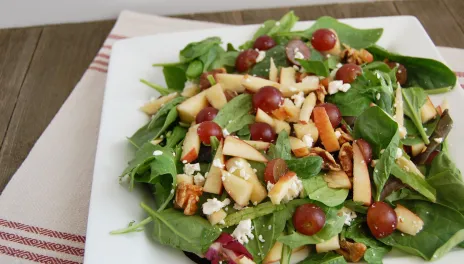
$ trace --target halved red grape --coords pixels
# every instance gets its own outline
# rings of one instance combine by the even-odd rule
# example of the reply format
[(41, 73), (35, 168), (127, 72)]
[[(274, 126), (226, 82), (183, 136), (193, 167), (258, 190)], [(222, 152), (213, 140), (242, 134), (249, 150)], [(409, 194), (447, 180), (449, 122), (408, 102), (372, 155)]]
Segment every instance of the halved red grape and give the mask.
[(367, 164), (369, 164), (372, 160), (372, 149), (369, 143), (365, 140), (361, 138), (356, 140), (356, 143), (360, 149)]
[(265, 35), (264, 35), (257, 38), (254, 43), (253, 48), (256, 49), (263, 51), (268, 50), (276, 46), (276, 43), (274, 39), (269, 36)]
[(341, 113), (339, 109), (335, 104), (329, 103), (325, 103), (317, 105), (319, 107), (324, 107), (326, 111), (330, 121), (333, 127), (334, 128), (338, 127), (341, 122), (342, 118), (342, 117)]
[(205, 144), (209, 145), (210, 143), (210, 138), (211, 136), (215, 136), (219, 141), (223, 139), (223, 135), (221, 127), (219, 125), (212, 121), (205, 121), (201, 123), (197, 129), (197, 133), (199, 136), (201, 141)]
[(250, 128), (251, 139), (254, 140), (268, 142), (274, 142), (276, 138), (276, 134), (275, 131), (269, 124), (261, 122), (258, 122), (251, 125)]
[(247, 71), (256, 64), (256, 60), (259, 54), (256, 50), (252, 49), (248, 49), (248, 50), (243, 51), (237, 56), (235, 64), (237, 71), (241, 72), (245, 72)]
[(323, 28), (319, 29), (314, 32), (311, 39), (311, 43), (314, 48), (319, 51), (328, 51), (330, 50), (336, 45), (337, 41), (337, 37), (335, 33), (329, 29)]
[(196, 119), (196, 123), (199, 124), (205, 121), (211, 121), (217, 116), (218, 112), (218, 110), (213, 107), (205, 107), (197, 114)]
[(283, 176), (288, 170), (285, 160), (284, 160), (280, 158), (277, 158), (270, 161), (266, 164), (265, 172), (264, 173), (264, 178), (265, 182), (270, 182), (274, 185), (282, 175)]
[(314, 204), (308, 203), (297, 207), (293, 215), (293, 223), (296, 230), (302, 234), (310, 236), (315, 234), (321, 230), (324, 226), (326, 221), (326, 217), (324, 213), (321, 208)]
[(253, 95), (252, 101), (254, 109), (260, 108), (260, 109), (269, 114), (274, 110), (280, 107), (284, 100), (284, 98), (280, 90), (272, 86), (265, 86), (258, 90), (258, 92)]
[(399, 67), (397, 68), (396, 77), (398, 83), (399, 81), (400, 85), (404, 85), (407, 81), (407, 70), (404, 65), (400, 64), (396, 62), (387, 62), (387, 65), (392, 69), (396, 67)]
[(295, 59), (309, 59), (311, 54), (309, 47), (302, 41), (298, 39), (294, 39), (294, 40), (289, 41), (286, 46), (286, 52), (287, 58), (292, 64), (300, 66), (300, 63)]
[(362, 70), (361, 67), (355, 64), (350, 63), (344, 65), (337, 70), (336, 75), (336, 80), (342, 80), (344, 84), (345, 83), (352, 83), (358, 76), (362, 74)]
[(383, 202), (374, 202), (369, 208), (367, 214), (367, 223), (370, 230), (374, 237), (378, 238), (382, 238), (388, 236), (393, 233), (396, 229), (397, 225), (397, 217), (396, 213), (387, 203)]

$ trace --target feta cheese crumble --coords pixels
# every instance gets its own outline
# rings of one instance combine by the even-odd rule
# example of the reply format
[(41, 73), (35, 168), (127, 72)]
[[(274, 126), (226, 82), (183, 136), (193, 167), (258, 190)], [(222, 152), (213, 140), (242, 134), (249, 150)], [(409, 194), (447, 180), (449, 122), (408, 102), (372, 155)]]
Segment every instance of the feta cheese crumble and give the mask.
[(207, 199), (207, 202), (204, 203), (202, 207), (203, 213), (206, 215), (210, 215), (218, 211), (224, 207), (230, 204), (230, 199), (227, 198), (222, 201), (222, 202), (217, 199), (218, 198), (214, 198), (212, 199)]
[(259, 235), (258, 238), (259, 241), (263, 243), (265, 242), (264, 237), (263, 239), (262, 235)]
[(344, 224), (348, 226), (350, 226), (352, 221), (357, 217), (357, 213), (345, 207), (343, 212), (343, 216), (345, 216), (345, 220)]
[(303, 189), (302, 181), (295, 175), (296, 176), (292, 177), (291, 182), (287, 190), (285, 195), (281, 201), (288, 202), (299, 196), (300, 193)]
[(225, 136), (229, 136), (230, 135), (229, 131), (225, 128), (222, 130), (224, 138)]
[(328, 92), (330, 95), (334, 94), (340, 91), (345, 92), (347, 92), (351, 87), (352, 86), (348, 83), (345, 83), (344, 85), (343, 81), (339, 80), (335, 80), (330, 82), (329, 81)]
[(291, 96), (291, 99), (295, 100), (294, 101), (295, 106), (299, 108), (301, 108), (302, 105), (305, 99), (304, 97), (304, 93), (302, 91), (298, 93)]
[(200, 164), (198, 163), (192, 164), (186, 163), (184, 166), (184, 173), (190, 176), (194, 174), (196, 171), (200, 171)]
[(215, 167), (223, 169), (225, 165), (223, 164), (219, 158), (217, 158), (213, 160), (213, 166), (215, 166)]
[(235, 203), (233, 207), (234, 209), (239, 211), (244, 209), (245, 207), (240, 206), (239, 204)]
[(397, 148), (396, 155), (396, 157), (394, 158), (398, 159), (402, 157), (403, 156), (403, 152), (401, 148)]
[(163, 152), (159, 150), (155, 150), (153, 153), (154, 156), (158, 156), (163, 155)]
[(295, 65), (291, 66), (294, 67), (292, 68), (296, 70), (294, 71), (299, 71), (299, 67)]
[(443, 138), (434, 138), (434, 141), (438, 143), (442, 143), (443, 142)]
[(266, 53), (265, 51), (261, 51), (257, 49), (256, 50), (258, 53), (258, 58), (257, 56), (256, 61), (257, 63), (262, 61), (266, 57)]
[(311, 148), (314, 142), (314, 141), (311, 135), (309, 134), (307, 134), (302, 137), (302, 141), (305, 143), (308, 148)]
[(271, 190), (274, 186), (274, 184), (269, 181), (267, 183), (267, 188), (268, 192), (271, 191)]
[(253, 228), (252, 225), (251, 219), (246, 219), (248, 220), (244, 220), (240, 221), (235, 230), (233, 231), (232, 236), (236, 239), (242, 244), (245, 244), (249, 242), (249, 239), (254, 239), (254, 235), (252, 233)]
[(338, 140), (341, 136), (341, 132), (339, 131), (335, 131), (335, 135)]
[(381, 95), (379, 94), (381, 93), (377, 93), (376, 95), (376, 99), (379, 100), (380, 100)]
[(294, 50), (294, 58), (297, 59), (304, 59), (304, 56), (300, 51), (298, 47), (297, 46)]
[(241, 176), (244, 180), (248, 180), (249, 179), (251, 175), (247, 173), (245, 169), (241, 169), (240, 172), (240, 178)]
[(202, 186), (203, 186), (205, 182), (205, 178), (201, 173), (197, 173), (194, 177), (194, 181), (195, 185)]

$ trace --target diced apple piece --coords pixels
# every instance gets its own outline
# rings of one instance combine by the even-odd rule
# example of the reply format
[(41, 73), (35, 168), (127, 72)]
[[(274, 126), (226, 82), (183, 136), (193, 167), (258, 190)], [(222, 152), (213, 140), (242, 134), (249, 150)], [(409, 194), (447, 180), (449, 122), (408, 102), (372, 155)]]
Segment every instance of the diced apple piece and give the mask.
[(253, 188), (251, 196), (250, 201), (255, 204), (259, 203), (264, 200), (267, 196), (267, 191), (265, 187), (261, 183), (253, 169), (246, 159), (235, 157), (230, 159), (226, 163), (226, 167), (228, 171), (235, 175), (246, 179), (246, 181), (252, 184)]
[(351, 189), (352, 185), (350, 180), (347, 174), (343, 171), (330, 171), (323, 176), (324, 180), (328, 183), (328, 187), (332, 188)]
[(422, 219), (414, 213), (408, 209), (397, 203), (397, 207), (395, 209), (398, 221), (397, 222), (397, 229), (402, 232), (410, 235), (414, 236), (422, 230), (424, 223)]
[(289, 137), (290, 144), (292, 151), (296, 157), (304, 157), (308, 155), (309, 155), (309, 149), (307, 145), (301, 140), (295, 137)]
[(316, 103), (316, 97), (315, 93), (309, 93), (307, 97), (305, 99), (301, 108), (299, 118), (299, 122), (305, 124), (310, 122), (310, 117), (314, 107), (315, 107)]
[(365, 206), (369, 206), (371, 203), (371, 185), (368, 168), (363, 155), (358, 145), (355, 142), (353, 145), (353, 201), (358, 202), (362, 202)]
[(186, 100), (177, 106), (178, 113), (181, 120), (186, 123), (190, 123), (194, 121), (197, 114), (204, 108), (208, 106), (208, 101), (206, 97), (206, 91), (204, 91)]
[[(282, 252), (283, 248), (283, 244), (277, 241), (276, 241), (265, 257), (262, 263), (265, 264), (278, 263), (281, 259)], [(302, 246), (293, 249), (290, 263), (298, 263), (304, 259), (309, 255), (309, 248), (306, 246)]]
[(167, 103), (173, 99), (178, 96), (178, 93), (176, 92), (161, 97), (153, 101), (151, 101), (142, 106), (140, 109), (144, 112), (149, 115), (153, 115), (157, 113), (157, 112), (163, 105)]
[(193, 85), (189, 85), (184, 88), (181, 94), (184, 97), (192, 97), (201, 92), (201, 90), (198, 84), (191, 84)]
[(283, 107), (282, 105), (280, 108), (279, 106), (279, 108), (272, 111), (272, 115), (277, 119), (280, 120), (284, 120), (288, 117), (287, 114), (287, 113)]
[(260, 162), (267, 162), (267, 158), (265, 157), (257, 150), (250, 145), (239, 139), (232, 136), (226, 136), (223, 150), (223, 154), (236, 157), (240, 157), (248, 160), (252, 160)]
[(306, 124), (302, 124), (298, 123), (293, 125), (294, 130), (297, 137), (297, 138), (302, 139), (303, 137), (304, 136), (309, 134), (313, 138), (313, 142), (315, 142), (318, 140), (319, 136), (319, 132), (315, 124), (311, 121), (310, 121)]
[(221, 210), (215, 212), (210, 215), (207, 216), (207, 218), (211, 224), (211, 225), (215, 225), (222, 221), (226, 218), (227, 214), (223, 209), (219, 209)]
[(280, 90), (284, 96), (285, 97), (290, 97), (294, 94), (295, 94), (299, 92), (299, 90), (293, 86), (296, 84), (295, 77), (295, 69), (292, 67), (284, 67), (286, 68), (281, 68), (280, 73), (280, 80), (281, 87), (280, 85)]
[(270, 81), (277, 82), (278, 76), (278, 70), (276, 66), (272, 57), (271, 57), (270, 61), (269, 78)]
[(243, 256), (238, 260), (238, 264), (257, 264), (254, 261), (245, 256)]
[(224, 91), (220, 84), (216, 84), (206, 90), (206, 97), (208, 101), (213, 107), (217, 109), (221, 109), (226, 103), (227, 105), (227, 99), (225, 95)]
[(310, 253), (310, 248), (307, 246), (301, 246), (303, 247), (296, 248), (292, 250), (292, 254), (290, 258), (290, 263), (300, 263), (308, 257)]
[(253, 188), (252, 184), (251, 184), (242, 178), (228, 172), (222, 169), (222, 178), (224, 187), (227, 192), (230, 196), (238, 205), (243, 206), (248, 205), (252, 192)]
[(200, 148), (200, 139), (197, 132), (198, 125), (195, 125), (191, 126), (186, 134), (185, 138), (183, 142), (181, 158), (182, 161), (187, 161), (185, 162), (189, 163), (195, 160), (198, 156)]
[(318, 77), (316, 76), (308, 76), (304, 78), (303, 78), (302, 82), (294, 84), (293, 87), (300, 91), (304, 92), (304, 94), (309, 94), (307, 93), (313, 92), (319, 89), (319, 84), (320, 82)]
[(278, 89), (280, 89), (280, 84), (276, 82), (271, 81), (261, 78), (248, 75), (244, 75), (242, 82), (242, 85), (248, 90), (255, 93), (260, 89), (265, 86), (272, 86)]
[(238, 74), (228, 74), (222, 73), (224, 74), (216, 74), (215, 77), (217, 81), (222, 87), (225, 90), (235, 91), (236, 92), (241, 93), (245, 91), (245, 87), (242, 84), (242, 80), (243, 82), (244, 75)]
[(438, 114), (441, 116), (445, 110), (449, 110), (449, 104), (446, 98), (442, 101), (441, 105), (438, 106), (437, 109)]
[(297, 180), (297, 176), (295, 172), (290, 171), (285, 174), (285, 175), (281, 176), (269, 192), (268, 195), (270, 199), (273, 204), (280, 204), (283, 199), (287, 194), (292, 184), (294, 184), (294, 181)]
[(194, 182), (194, 179), (192, 175), (182, 174), (178, 174), (176, 177), (176, 183), (178, 184), (183, 183), (188, 184), (192, 184), (193, 186)]
[(269, 124), (272, 127), (276, 126), (275, 125), (274, 119), (265, 112), (262, 110), (258, 108), (257, 111), (256, 116), (255, 118), (256, 122), (261, 122)]
[(314, 122), (317, 128), (323, 145), (328, 152), (333, 152), (339, 150), (340, 146), (338, 140), (336, 136), (333, 128), (326, 111), (324, 107), (317, 107), (313, 109), (314, 118)]
[(420, 171), (414, 163), (403, 156), (397, 159), (396, 160), (397, 165), (404, 170), (409, 172), (409, 171), (415, 174), (416, 174), (422, 178), (425, 179), (425, 177)]
[(285, 121), (290, 122), (298, 122), (299, 117), (300, 113), (300, 108), (296, 107), (292, 100), (291, 100), (287, 98), (284, 101), (283, 106), (282, 106), (285, 112), (286, 112), (286, 116)]
[(337, 235), (327, 240), (327, 241), (316, 244), (316, 249), (317, 253), (320, 253), (327, 252), (335, 250), (340, 249), (339, 239), (338, 235)]
[(274, 120), (275, 125), (274, 128), (275, 132), (278, 133), (284, 130), (288, 133), (286, 134), (290, 134), (291, 130), (290, 124), (286, 122), (281, 120), (275, 119)]
[[(217, 194), (221, 194), (222, 192), (222, 168), (212, 165), (209, 171), (206, 176), (205, 182), (203, 187), (203, 191), (205, 192)], [(224, 164), (223, 146), (223, 142), (221, 141), (216, 152), (213, 160), (219, 160), (220, 164)]]
[(437, 114), (437, 112), (432, 102), (428, 96), (427, 95), (427, 99), (425, 103), (421, 108), (420, 111), (421, 115), (422, 123), (426, 123), (431, 120), (435, 118)]
[(244, 142), (250, 145), (256, 149), (259, 150), (267, 150), (269, 148), (270, 144), (269, 142), (259, 141), (248, 140), (244, 140)]
[(425, 144), (422, 141), (421, 143), (415, 144), (411, 146), (411, 153), (413, 157), (414, 157), (422, 153), (426, 148)]

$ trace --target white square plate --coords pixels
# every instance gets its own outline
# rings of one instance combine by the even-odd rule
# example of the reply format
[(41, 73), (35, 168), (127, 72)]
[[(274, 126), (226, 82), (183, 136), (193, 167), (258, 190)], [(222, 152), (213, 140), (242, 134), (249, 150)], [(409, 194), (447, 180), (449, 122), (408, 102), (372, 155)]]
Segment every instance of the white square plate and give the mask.
[[(93, 180), (85, 253), (85, 264), (122, 264), (135, 263), (142, 264), (165, 263), (191, 263), (180, 251), (155, 243), (149, 236), (148, 232), (141, 232), (122, 235), (110, 235), (109, 231), (125, 227), (132, 220), (138, 221), (145, 218), (145, 214), (138, 204), (143, 200), (150, 200), (150, 197), (140, 190), (128, 191), (127, 186), (118, 184), (118, 177), (134, 154), (134, 150), (126, 139), (149, 120), (138, 108), (151, 97), (158, 95), (154, 90), (139, 82), (140, 77), (164, 85), (164, 79), (161, 69), (151, 67), (151, 63), (172, 62), (178, 61), (178, 53), (188, 43), (212, 36), (221, 37), (224, 44), (229, 42), (237, 46), (250, 39), (259, 25), (252, 25), (167, 34), (162, 34), (119, 41), (114, 45), (108, 73)], [(416, 17), (397, 16), (393, 17), (346, 19), (340, 20), (357, 28), (384, 28), (384, 32), (378, 44), (392, 51), (407, 55), (443, 60), (429, 37)], [(459, 139), (459, 135), (464, 135), (464, 121), (458, 118), (459, 113), (464, 113), (464, 92), (457, 86), (451, 93), (433, 96), (434, 104), (439, 103), (444, 97), (448, 98), (455, 125), (449, 137), (451, 155), (456, 162), (458, 157), (464, 155), (464, 142)], [(422, 259), (415, 257), (408, 257), (395, 251), (385, 258), (385, 263), (422, 263)], [(464, 251), (454, 250), (441, 259), (436, 263), (460, 263), (464, 255)], [(298, 22), (294, 29), (306, 29), (315, 22)], [(458, 168), (464, 172), (464, 163), (457, 163)]]

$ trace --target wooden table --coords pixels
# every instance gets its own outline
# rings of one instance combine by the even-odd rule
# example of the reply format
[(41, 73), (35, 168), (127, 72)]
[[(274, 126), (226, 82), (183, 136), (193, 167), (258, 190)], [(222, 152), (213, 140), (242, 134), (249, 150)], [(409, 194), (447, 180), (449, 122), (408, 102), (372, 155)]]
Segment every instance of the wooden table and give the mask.
[[(25, 28), (0, 30), (0, 193), (26, 157), (36, 141), (59, 109), (93, 59), (115, 22), (115, 20), (85, 23), (56, 25)], [(464, 48), (464, 17), (461, 12), (464, 8), (464, 0), (402, 0), (404, 1), (345, 4), (336, 4), (320, 6), (291, 7), (302, 20), (313, 20), (324, 14), (338, 18), (407, 15), (416, 16), (424, 26), (436, 45)], [(267, 19), (279, 18), (291, 8), (251, 10), (174, 16), (175, 17), (240, 25), (260, 23)]]

